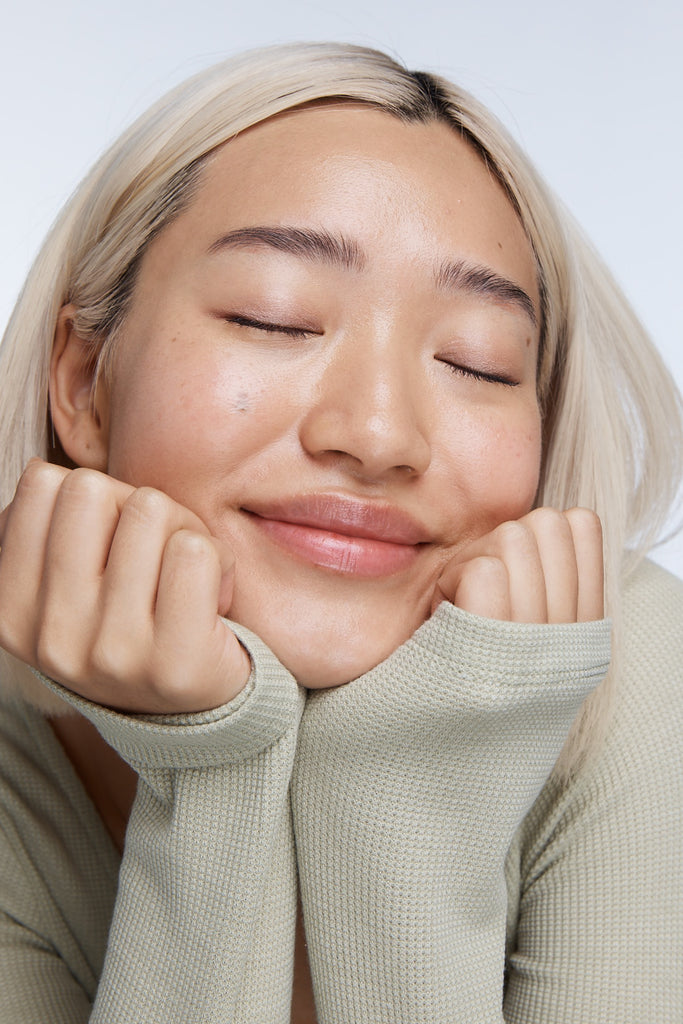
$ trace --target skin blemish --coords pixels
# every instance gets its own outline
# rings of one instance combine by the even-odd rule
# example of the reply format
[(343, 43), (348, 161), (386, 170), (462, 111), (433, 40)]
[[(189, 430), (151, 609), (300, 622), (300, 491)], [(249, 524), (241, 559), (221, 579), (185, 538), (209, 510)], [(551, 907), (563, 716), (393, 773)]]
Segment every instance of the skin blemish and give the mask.
[(233, 408), (235, 412), (244, 413), (248, 411), (250, 404), (249, 394), (243, 390), (238, 392), (233, 401)]

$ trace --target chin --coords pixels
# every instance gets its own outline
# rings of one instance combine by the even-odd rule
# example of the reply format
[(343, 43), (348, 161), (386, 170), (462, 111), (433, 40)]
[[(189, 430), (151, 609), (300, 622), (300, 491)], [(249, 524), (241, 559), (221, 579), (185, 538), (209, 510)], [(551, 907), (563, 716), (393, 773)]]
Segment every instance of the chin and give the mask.
[(325, 665), (319, 669), (311, 668), (307, 666), (293, 673), (301, 686), (311, 690), (333, 689), (344, 685), (363, 674), (374, 666), (370, 665), (366, 667), (344, 670), (340, 670), (338, 666)]
[(409, 633), (405, 636), (385, 638), (383, 643), (378, 643), (378, 637), (360, 637), (356, 634), (348, 644), (339, 643), (339, 636), (321, 638), (319, 634), (312, 638), (310, 648), (299, 642), (295, 648), (282, 637), (263, 638), (276, 656), (304, 688), (315, 690), (336, 688), (356, 679), (382, 662), (408, 637)]
[(368, 600), (366, 594), (327, 593), (321, 588), (315, 593), (300, 593), (293, 587), (278, 589), (272, 586), (267, 590), (253, 588), (237, 592), (228, 616), (257, 634), (303, 687), (310, 689), (336, 688), (358, 678), (382, 662), (410, 637), (429, 615), (429, 605), (425, 597), (413, 593), (407, 598), (390, 600), (384, 592), (375, 600)]

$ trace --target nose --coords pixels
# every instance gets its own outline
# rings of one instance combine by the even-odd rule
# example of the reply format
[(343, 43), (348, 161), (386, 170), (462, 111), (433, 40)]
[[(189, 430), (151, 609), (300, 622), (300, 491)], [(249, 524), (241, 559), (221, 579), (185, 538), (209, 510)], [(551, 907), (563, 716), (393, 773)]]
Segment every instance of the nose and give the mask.
[(300, 424), (300, 437), (303, 448), (314, 458), (343, 461), (353, 473), (375, 480), (395, 472), (417, 475), (424, 473), (432, 459), (428, 432), (428, 412), (425, 407), (419, 373), (397, 337), (378, 332), (374, 338), (364, 331), (361, 336), (338, 345), (317, 380), (314, 398)]

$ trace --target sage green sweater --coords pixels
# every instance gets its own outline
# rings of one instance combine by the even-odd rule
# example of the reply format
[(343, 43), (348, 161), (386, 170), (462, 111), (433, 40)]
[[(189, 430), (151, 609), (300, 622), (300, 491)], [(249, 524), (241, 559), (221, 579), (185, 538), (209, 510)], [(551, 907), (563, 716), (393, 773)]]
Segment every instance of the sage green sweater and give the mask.
[(683, 1021), (683, 586), (671, 576), (648, 564), (638, 572), (626, 596), (626, 647), (614, 718), (602, 753), (567, 786), (547, 779), (582, 700), (604, 676), (609, 656), (608, 623), (540, 627), (490, 621), (443, 604), (430, 621), (384, 663), (344, 688), (305, 694), (256, 637), (235, 626), (255, 666), (246, 691), (224, 708), (200, 715), (159, 718), (121, 715), (63, 692), (141, 776), (122, 861), (48, 724), (26, 705), (6, 699), (0, 707), (0, 1024), (284, 1024), (289, 1018), (297, 880), (300, 886), (320, 1024), (556, 1024), (665, 1024)]

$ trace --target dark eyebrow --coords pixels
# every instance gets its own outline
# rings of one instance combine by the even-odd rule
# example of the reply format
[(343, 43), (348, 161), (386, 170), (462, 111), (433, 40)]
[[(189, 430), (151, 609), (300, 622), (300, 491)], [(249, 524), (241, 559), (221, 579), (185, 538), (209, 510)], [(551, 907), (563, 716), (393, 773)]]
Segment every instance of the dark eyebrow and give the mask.
[(516, 306), (528, 316), (534, 326), (538, 326), (538, 319), (534, 303), (528, 294), (518, 285), (488, 268), (471, 264), (466, 261), (458, 261), (453, 263), (445, 262), (438, 267), (436, 274), (437, 287), (441, 289), (452, 289), (492, 298), (500, 304)]
[[(354, 240), (322, 230), (289, 226), (255, 226), (236, 229), (220, 237), (208, 248), (211, 255), (227, 248), (239, 248), (268, 247), (306, 260), (321, 261), (346, 270), (363, 270), (367, 261), (364, 252)], [(435, 276), (437, 287), (446, 290), (451, 289), (489, 297), (502, 304), (516, 306), (526, 314), (535, 327), (539, 323), (533, 301), (521, 287), (484, 266), (474, 265), (464, 261), (444, 262), (437, 268)]]
[(265, 246), (303, 259), (322, 261), (347, 270), (361, 270), (365, 264), (365, 257), (360, 248), (355, 242), (342, 236), (335, 236), (323, 230), (306, 229), (286, 226), (258, 226), (234, 230), (224, 235), (211, 245), (209, 251), (212, 255), (226, 248)]

